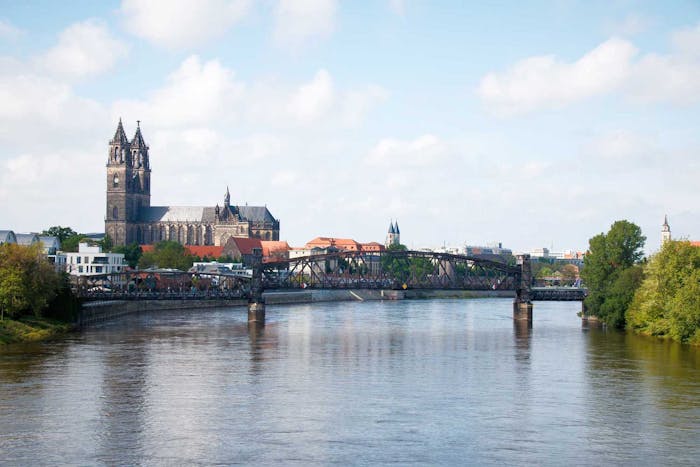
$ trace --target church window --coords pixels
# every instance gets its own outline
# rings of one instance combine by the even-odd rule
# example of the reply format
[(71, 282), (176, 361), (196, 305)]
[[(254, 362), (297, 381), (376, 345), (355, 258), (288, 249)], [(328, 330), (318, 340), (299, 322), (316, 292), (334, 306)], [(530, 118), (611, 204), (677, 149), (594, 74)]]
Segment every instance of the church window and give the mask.
[(115, 206), (114, 205), (112, 215), (113, 219), (117, 219), (118, 217), (118, 208)]
[(113, 187), (118, 187), (119, 183), (119, 178), (118, 174), (115, 174), (113, 178)]

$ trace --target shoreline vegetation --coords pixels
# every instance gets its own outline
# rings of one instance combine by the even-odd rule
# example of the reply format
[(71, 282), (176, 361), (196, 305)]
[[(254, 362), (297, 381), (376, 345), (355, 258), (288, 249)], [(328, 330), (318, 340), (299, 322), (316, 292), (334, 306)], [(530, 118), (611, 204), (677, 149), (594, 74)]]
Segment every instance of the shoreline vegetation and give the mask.
[(6, 318), (0, 322), (0, 346), (7, 344), (26, 343), (45, 341), (71, 331), (75, 328), (74, 324), (41, 317), (40, 318), (27, 316), (17, 320)]
[(642, 335), (672, 340), (683, 344), (700, 345), (700, 249), (683, 240), (669, 240), (663, 243), (661, 250), (647, 258), (643, 258), (642, 248), (646, 239), (638, 226), (627, 221), (616, 221), (606, 235), (602, 233), (591, 238), (581, 275), (589, 290), (589, 295), (584, 302), (586, 316), (597, 319), (608, 326)]
[(52, 265), (46, 260), (41, 243), (28, 246), (5, 243), (0, 245), (0, 344), (44, 340), (73, 328), (80, 309), (80, 302), (71, 291), (69, 279), (66, 273), (57, 272)]

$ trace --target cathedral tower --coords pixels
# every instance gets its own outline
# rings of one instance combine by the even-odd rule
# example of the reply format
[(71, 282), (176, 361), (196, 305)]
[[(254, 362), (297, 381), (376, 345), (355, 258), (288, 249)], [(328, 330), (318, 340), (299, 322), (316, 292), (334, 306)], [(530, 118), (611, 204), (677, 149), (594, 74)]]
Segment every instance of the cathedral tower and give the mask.
[(671, 240), (671, 234), (670, 225), (669, 227), (667, 216), (665, 216), (664, 223), (662, 226), (661, 236), (661, 240), (662, 247), (667, 241)]
[(133, 226), (138, 219), (141, 208), (150, 206), (150, 167), (148, 155), (148, 147), (144, 141), (138, 125), (133, 141), (129, 143), (120, 118), (117, 129), (113, 138), (109, 143), (109, 151), (107, 165), (107, 177), (105, 231), (112, 239), (115, 245), (123, 245), (137, 241)]

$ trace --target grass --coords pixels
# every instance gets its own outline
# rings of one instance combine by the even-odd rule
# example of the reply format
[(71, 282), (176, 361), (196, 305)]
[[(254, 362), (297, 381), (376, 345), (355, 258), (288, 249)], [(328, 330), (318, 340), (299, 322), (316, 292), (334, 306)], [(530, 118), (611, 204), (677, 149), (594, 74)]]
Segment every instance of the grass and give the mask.
[(73, 326), (69, 323), (30, 316), (26, 316), (16, 320), (6, 318), (0, 321), (0, 345), (13, 343), (28, 342), (34, 342), (48, 339), (56, 335), (70, 331)]

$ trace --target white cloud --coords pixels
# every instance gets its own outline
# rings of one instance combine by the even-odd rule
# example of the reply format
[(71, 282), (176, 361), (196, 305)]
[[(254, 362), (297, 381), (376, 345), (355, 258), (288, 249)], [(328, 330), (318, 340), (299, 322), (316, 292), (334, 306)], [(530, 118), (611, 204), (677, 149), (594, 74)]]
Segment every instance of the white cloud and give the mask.
[(492, 72), (483, 77), (477, 91), (488, 110), (499, 116), (507, 116), (525, 113), (536, 110), (558, 108), (585, 99), (617, 92), (634, 101), (646, 102), (667, 102), (684, 105), (700, 102), (700, 23), (694, 27), (673, 32), (671, 39), (672, 50), (667, 54), (650, 53), (638, 56), (637, 50), (629, 41), (613, 38), (603, 43), (573, 63), (560, 62), (553, 56), (540, 56), (527, 58), (518, 62), (505, 72), (498, 73)]
[(379, 141), (370, 151), (368, 155), (365, 159), (365, 163), (371, 166), (379, 166), (400, 168), (409, 167), (427, 167), (432, 166), (442, 161), (447, 153), (447, 145), (434, 135), (426, 134), (414, 140), (409, 141), (386, 138)]
[(40, 66), (57, 75), (70, 78), (77, 78), (99, 74), (112, 68), (119, 59), (123, 58), (128, 54), (126, 45), (111, 35), (105, 23), (97, 20), (88, 20), (70, 26), (60, 34), (58, 44), (51, 48), (42, 56), (37, 59)]
[(617, 88), (628, 76), (631, 66), (631, 62), (638, 51), (629, 41), (613, 38), (603, 43), (573, 63), (560, 62), (553, 56), (540, 56), (528, 58), (518, 62), (504, 73), (489, 73), (482, 79), (477, 92), (493, 112), (499, 115), (510, 115), (523, 113), (540, 108), (555, 108), (590, 97), (607, 93)]
[(327, 37), (333, 32), (335, 25), (335, 19), (338, 7), (336, 0), (279, 0), (274, 11), (274, 39), (277, 44), (284, 47), (295, 48), (300, 46), (313, 37)]
[[(49, 78), (30, 74), (19, 74), (15, 76), (0, 76), (0, 112), (0, 140), (4, 145), (18, 143), (25, 145), (56, 144), (57, 140), (73, 139), (78, 134), (88, 133), (106, 121), (104, 109), (97, 102), (77, 96), (69, 86)], [(43, 138), (35, 138), (38, 133)]]
[(225, 67), (217, 60), (211, 60), (203, 63), (198, 56), (192, 55), (183, 61), (179, 68), (168, 76), (165, 87), (154, 91), (146, 101), (127, 100), (117, 101), (113, 106), (113, 117), (123, 116), (133, 120), (139, 119), (148, 120), (150, 124), (161, 127), (184, 125), (192, 126), (213, 122), (221, 118), (230, 118), (236, 114), (236, 103), (240, 100), (245, 86), (235, 80), (233, 71)]
[(342, 97), (342, 117), (346, 125), (355, 126), (361, 123), (367, 113), (376, 105), (386, 100), (389, 96), (389, 92), (380, 86), (376, 85), (369, 85), (362, 89), (349, 91)]
[(683, 29), (675, 32), (672, 36), (673, 51), (668, 55), (654, 54), (647, 54), (636, 65), (626, 92), (634, 99), (644, 102), (655, 102), (666, 101), (678, 104), (688, 104), (700, 101), (700, 23), (693, 28)]
[(185, 48), (200, 44), (222, 35), (231, 27), (247, 14), (250, 4), (250, 0), (123, 0), (120, 11), (123, 16), (123, 21), (127, 30), (138, 37), (146, 39), (157, 45), (172, 48)]
[(291, 115), (299, 121), (308, 123), (317, 120), (328, 112), (333, 105), (334, 97), (334, 92), (332, 79), (330, 75), (327, 71), (322, 69), (318, 71), (310, 83), (302, 85), (291, 97), (288, 104), (288, 109)]
[(8, 21), (4, 19), (0, 18), (0, 38), (4, 38), (12, 40), (18, 39), (19, 37), (23, 35), (24, 31), (18, 28)]
[[(95, 195), (105, 189), (102, 184), (104, 165), (95, 163), (95, 154), (84, 146), (73, 150), (57, 149), (47, 153), (26, 153), (0, 162), (0, 203), (3, 207), (3, 218), (11, 223), (10, 228), (17, 231), (36, 231), (54, 225), (69, 225), (78, 230), (83, 231), (96, 228), (92, 217), (99, 219), (104, 211), (104, 198)], [(75, 168), (80, 167), (79, 173)]]

